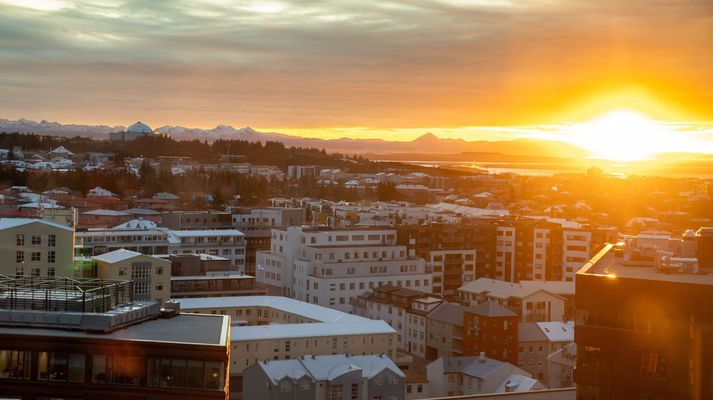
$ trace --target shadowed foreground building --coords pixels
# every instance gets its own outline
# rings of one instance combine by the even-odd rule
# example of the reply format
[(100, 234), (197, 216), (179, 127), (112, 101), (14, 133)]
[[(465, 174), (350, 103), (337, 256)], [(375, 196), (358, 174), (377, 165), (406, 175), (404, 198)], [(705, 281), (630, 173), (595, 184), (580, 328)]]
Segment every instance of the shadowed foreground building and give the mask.
[[(713, 399), (713, 299), (713, 274), (700, 272), (698, 268), (692, 269), (669, 267), (656, 261), (655, 253), (639, 252), (635, 249), (616, 247), (609, 244), (577, 273), (575, 335), (577, 346), (575, 378), (578, 400), (601, 399)], [(700, 271), (710, 266), (701, 265)]]
[(133, 302), (130, 281), (79, 280), (67, 278), (48, 279), (14, 278), (1, 277), (0, 285), (6, 289), (0, 299), (0, 393), (4, 396), (29, 400), (36, 400), (48, 398), (86, 400), (101, 398), (105, 400), (122, 399), (166, 400), (183, 399), (228, 399), (229, 316), (180, 314), (177, 304), (162, 310), (159, 302)]
[(340, 400), (344, 399), (365, 400), (380, 399), (403, 400), (405, 395), (404, 373), (386, 355), (369, 355), (353, 356), (340, 354), (319, 356), (308, 355), (295, 359), (258, 362), (245, 370), (244, 399), (313, 399)]

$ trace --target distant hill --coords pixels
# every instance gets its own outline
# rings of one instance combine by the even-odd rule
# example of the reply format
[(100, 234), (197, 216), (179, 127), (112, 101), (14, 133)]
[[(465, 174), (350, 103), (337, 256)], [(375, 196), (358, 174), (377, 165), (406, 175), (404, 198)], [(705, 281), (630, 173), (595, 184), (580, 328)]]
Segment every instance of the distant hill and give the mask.
[[(174, 140), (198, 140), (212, 142), (216, 140), (242, 140), (252, 142), (279, 142), (288, 147), (316, 148), (334, 152), (353, 154), (395, 154), (399, 153), (412, 154), (428, 154), (497, 153), (507, 155), (520, 155), (576, 158), (585, 156), (584, 151), (576, 146), (561, 142), (526, 139), (521, 139), (506, 141), (468, 141), (461, 139), (450, 139), (438, 138), (434, 133), (427, 133), (411, 141), (387, 141), (380, 139), (321, 139), (297, 137), (274, 132), (261, 132), (249, 127), (237, 128), (227, 125), (219, 125), (211, 129), (202, 129), (177, 126), (163, 126), (155, 129), (159, 132), (169, 134)], [(123, 126), (112, 127), (104, 125), (91, 126), (87, 125), (62, 124), (53, 122), (22, 119), (14, 121), (0, 118), (0, 132), (9, 132), (32, 133), (43, 135), (91, 137), (97, 139), (106, 139), (109, 133), (124, 130)]]

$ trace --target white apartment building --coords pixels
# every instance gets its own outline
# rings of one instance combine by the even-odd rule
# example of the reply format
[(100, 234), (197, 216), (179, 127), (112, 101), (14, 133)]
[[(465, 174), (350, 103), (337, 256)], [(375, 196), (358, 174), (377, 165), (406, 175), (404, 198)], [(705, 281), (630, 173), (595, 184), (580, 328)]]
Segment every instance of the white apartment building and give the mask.
[(176, 299), (180, 304), (182, 312), (193, 313), (231, 315), (233, 326), (231, 332), (231, 366), (230, 371), (232, 376), (241, 376), (245, 368), (260, 361), (284, 359), (292, 359), (307, 355), (349, 354), (354, 355), (373, 355), (384, 354), (393, 359), (397, 356), (396, 351), (396, 331), (383, 321), (372, 320), (311, 304), (279, 296), (241, 296), (237, 297), (191, 298)]
[(563, 270), (562, 272), (563, 280), (573, 282), (577, 271), (589, 260), (590, 256), (592, 240), (592, 232), (580, 229), (563, 229)]
[(473, 306), (486, 301), (492, 301), (509, 308), (520, 316), (522, 322), (532, 322), (563, 321), (566, 314), (566, 299), (545, 289), (547, 282), (542, 282), (543, 285), (537, 285), (538, 281), (530, 281), (526, 284), (507, 282), (485, 278), (481, 278), (463, 285), (458, 290), (460, 299), (468, 305)]
[(385, 321), (398, 332), (398, 349), (425, 359), (426, 347), (427, 315), (443, 302), (441, 300), (419, 291), (391, 286), (381, 286), (376, 288), (372, 292), (363, 294), (353, 301), (353, 313), (371, 319)]
[(408, 256), (406, 246), (396, 245), (396, 230), (370, 228), (346, 229), (290, 227), (272, 230), (271, 250), (257, 252), (256, 279), (260, 282), (273, 288), (273, 292), (307, 302), (348, 312), (352, 310), (351, 300), (367, 290), (383, 285), (389, 285), (427, 292), (432, 291), (432, 277), (426, 271), (425, 260)]
[(512, 281), (516, 273), (515, 266), (515, 232), (516, 228), (513, 226), (497, 226), (496, 231), (496, 278), (499, 280), (505, 280)]

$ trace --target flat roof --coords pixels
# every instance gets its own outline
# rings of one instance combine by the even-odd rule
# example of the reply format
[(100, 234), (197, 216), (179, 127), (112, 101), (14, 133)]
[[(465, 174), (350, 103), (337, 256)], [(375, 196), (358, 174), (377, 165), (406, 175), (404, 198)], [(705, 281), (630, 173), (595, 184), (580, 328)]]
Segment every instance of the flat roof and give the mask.
[(275, 310), (297, 315), (316, 322), (296, 323), (279, 323), (264, 325), (242, 326), (234, 326), (231, 335), (231, 341), (237, 341), (288, 338), (296, 338), (397, 333), (390, 325), (383, 321), (370, 319), (328, 308), (284, 297), (274, 296), (233, 296), (231, 297), (196, 298), (174, 299), (179, 303), (183, 311), (243, 307), (268, 307)]
[(611, 279), (624, 278), (657, 281), (666, 281), (674, 283), (692, 284), (709, 285), (713, 285), (713, 274), (707, 273), (679, 273), (675, 272), (667, 273), (657, 271), (654, 265), (628, 265), (624, 263), (623, 257), (616, 257), (614, 250), (614, 245), (608, 243), (599, 253), (590, 259), (577, 273), (577, 275), (592, 275), (606, 277)]
[(229, 317), (221, 315), (189, 314), (181, 314), (172, 318), (159, 318), (126, 327), (107, 334), (99, 334), (57, 329), (49, 329), (0, 327), (0, 335), (8, 335), (52, 337), (56, 337), (96, 339), (126, 341), (187, 344), (202, 345), (226, 345), (229, 334)]
[(182, 310), (218, 309), (223, 308), (250, 307), (268, 307), (277, 310), (297, 315), (320, 322), (358, 322), (369, 321), (368, 319), (336, 310), (284, 297), (276, 296), (231, 296), (227, 297), (195, 298), (186, 298), (174, 299), (174, 301), (179, 302)]
[(263, 340), (267, 339), (290, 338), (307, 338), (316, 337), (382, 334), (397, 333), (394, 329), (384, 321), (362, 318), (362, 321), (353, 322), (331, 323), (326, 322), (314, 323), (290, 324), (278, 324), (243, 326), (233, 326), (231, 333), (231, 341)]

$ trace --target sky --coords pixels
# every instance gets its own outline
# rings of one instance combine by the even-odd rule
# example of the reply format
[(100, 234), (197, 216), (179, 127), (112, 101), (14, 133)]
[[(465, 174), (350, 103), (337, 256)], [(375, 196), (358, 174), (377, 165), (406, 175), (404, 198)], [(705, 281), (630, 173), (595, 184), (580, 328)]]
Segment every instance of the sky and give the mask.
[(210, 128), (221, 123), (316, 137), (376, 137), (408, 140), (429, 130), (439, 136), (492, 140), (522, 136), (548, 136), (548, 126), (587, 120), (613, 109), (628, 108), (706, 136), (713, 144), (713, 133), (706, 121), (713, 121), (713, 6), (712, 0), (271, 0), (146, 0), (0, 0), (0, 118), (48, 120), (68, 123), (126, 125), (138, 120), (157, 126), (170, 125)]

